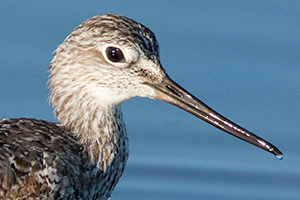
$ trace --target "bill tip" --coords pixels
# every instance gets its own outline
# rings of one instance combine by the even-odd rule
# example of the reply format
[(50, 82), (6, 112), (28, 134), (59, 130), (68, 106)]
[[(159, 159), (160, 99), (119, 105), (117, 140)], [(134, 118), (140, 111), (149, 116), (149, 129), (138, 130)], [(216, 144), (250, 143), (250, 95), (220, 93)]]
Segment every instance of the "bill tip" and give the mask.
[(280, 160), (284, 159), (283, 158), (283, 154), (274, 155), (277, 157), (275, 158), (278, 158)]

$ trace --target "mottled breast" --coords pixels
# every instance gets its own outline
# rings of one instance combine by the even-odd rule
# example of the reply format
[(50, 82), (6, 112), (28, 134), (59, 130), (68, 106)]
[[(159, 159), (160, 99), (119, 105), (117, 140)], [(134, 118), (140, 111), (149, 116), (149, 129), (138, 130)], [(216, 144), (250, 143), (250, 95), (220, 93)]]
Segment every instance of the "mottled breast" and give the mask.
[(109, 198), (123, 171), (124, 167), (119, 165), (119, 161), (113, 161), (111, 165), (104, 172), (92, 164), (82, 145), (71, 134), (58, 124), (35, 119), (30, 119), (20, 118), (0, 121), (0, 199), (9, 199), (13, 200), (20, 199), (105, 199)]

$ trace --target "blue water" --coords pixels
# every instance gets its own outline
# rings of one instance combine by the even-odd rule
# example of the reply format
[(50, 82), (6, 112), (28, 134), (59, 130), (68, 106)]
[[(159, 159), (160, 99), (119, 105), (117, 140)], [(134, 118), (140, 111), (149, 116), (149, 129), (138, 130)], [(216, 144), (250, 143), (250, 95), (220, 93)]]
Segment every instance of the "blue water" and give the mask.
[(88, 18), (98, 14), (111, 13), (121, 14), (137, 20), (153, 30), (159, 40), (162, 64), (172, 78), (211, 107), (232, 120), (276, 145), (284, 154), (284, 160), (278, 160), (272, 155), (222, 132), (187, 113), (163, 101), (135, 98), (123, 104), (124, 115), (130, 139), (130, 157), (123, 176), (112, 195), (112, 200), (137, 199), (253, 199), (300, 199), (300, 125), (299, 121), (300, 107), (299, 101), (300, 75), (300, 1), (163, 1), (159, 0), (145, 1), (53, 1), (49, 2), (33, 1), (0, 1), (0, 81), (0, 117), (33, 117), (54, 121), (53, 112), (48, 103), (47, 70), (54, 50), (75, 27)]

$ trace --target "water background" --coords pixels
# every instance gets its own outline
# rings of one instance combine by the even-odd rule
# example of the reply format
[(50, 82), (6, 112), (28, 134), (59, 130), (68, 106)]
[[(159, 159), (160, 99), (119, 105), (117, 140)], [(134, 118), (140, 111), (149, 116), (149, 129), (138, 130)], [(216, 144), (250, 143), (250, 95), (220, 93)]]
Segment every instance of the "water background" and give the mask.
[(164, 102), (142, 98), (135, 98), (122, 104), (130, 141), (130, 157), (123, 176), (112, 195), (112, 200), (137, 199), (245, 199), (300, 199), (300, 125), (299, 121), (300, 107), (300, 1), (197, 1), (163, 1), (159, 0), (143, 1), (36, 1), (0, 1), (0, 117), (12, 118), (17, 117), (31, 117), (54, 121), (53, 112), (48, 103), (47, 72), (53, 51), (76, 26), (94, 15), (109, 13), (122, 14), (144, 24), (155, 33), (159, 42), (162, 64), (172, 78), (211, 107), (232, 120), (276, 145), (284, 154), (284, 159), (280, 161), (272, 155), (227, 134), (175, 107)]

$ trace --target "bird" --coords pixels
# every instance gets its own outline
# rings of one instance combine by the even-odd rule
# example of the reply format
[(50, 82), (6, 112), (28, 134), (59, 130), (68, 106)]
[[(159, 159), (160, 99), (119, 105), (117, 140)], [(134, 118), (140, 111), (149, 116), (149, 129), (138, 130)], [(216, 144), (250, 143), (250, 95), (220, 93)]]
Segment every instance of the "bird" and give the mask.
[(128, 138), (121, 108), (121, 103), (136, 96), (162, 100), (178, 107), (190, 113), (216, 127), (226, 132), (273, 154), (280, 159), (284, 156), (275, 146), (224, 117), (209, 107), (171, 79), (162, 66), (159, 55), (159, 45), (153, 32), (144, 25), (124, 16), (113, 14), (96, 15), (87, 20), (74, 29), (58, 47), (55, 52), (49, 68), (49, 78), (48, 85), (50, 92), (50, 102), (53, 108), (58, 122), (50, 122), (39, 119), (25, 118), (1, 119), (0, 124), (0, 199), (19, 199), (38, 200), (49, 199), (106, 200), (110, 197), (124, 170), (129, 155)]

